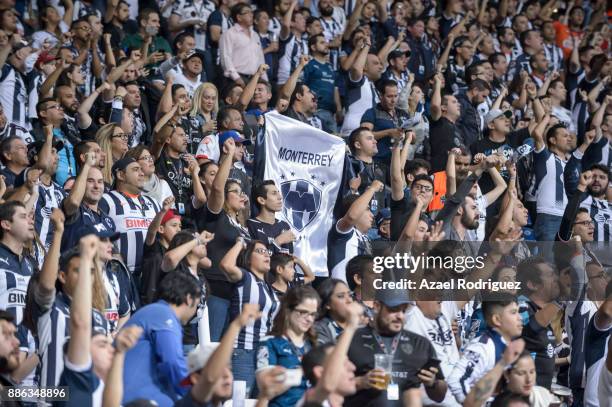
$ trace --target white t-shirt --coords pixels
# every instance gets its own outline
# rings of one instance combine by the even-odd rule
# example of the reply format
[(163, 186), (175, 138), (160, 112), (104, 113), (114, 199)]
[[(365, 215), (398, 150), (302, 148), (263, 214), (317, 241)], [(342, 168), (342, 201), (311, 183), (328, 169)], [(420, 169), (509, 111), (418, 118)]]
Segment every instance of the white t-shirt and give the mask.
[[(418, 306), (413, 306), (406, 312), (406, 321), (404, 327), (407, 330), (425, 337), (429, 339), (435, 350), (437, 357), (441, 362), (440, 367), (445, 378), (449, 377), (460, 357), (455, 338), (452, 330), (451, 323), (459, 311), (455, 301), (443, 301), (441, 305), (441, 313), (437, 319), (430, 319), (424, 316), (424, 315)], [(440, 406), (461, 406), (456, 401), (452, 394), (449, 390)]]
[(612, 371), (608, 370), (604, 362), (601, 368), (601, 371), (599, 376), (598, 391), (599, 400), (600, 406), (612, 405)]

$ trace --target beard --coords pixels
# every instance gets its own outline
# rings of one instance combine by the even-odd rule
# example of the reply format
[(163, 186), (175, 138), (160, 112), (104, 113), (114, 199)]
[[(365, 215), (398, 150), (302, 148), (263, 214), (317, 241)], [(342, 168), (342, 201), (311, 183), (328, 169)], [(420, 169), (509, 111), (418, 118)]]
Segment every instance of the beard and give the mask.
[(469, 218), (465, 212), (464, 212), (461, 218), (461, 223), (466, 229), (470, 230), (474, 230), (478, 229), (479, 225), (479, 221), (477, 219), (473, 219)]
[(325, 17), (331, 17), (333, 14), (333, 7), (328, 7), (330, 8), (322, 9), (320, 10), (320, 14)]

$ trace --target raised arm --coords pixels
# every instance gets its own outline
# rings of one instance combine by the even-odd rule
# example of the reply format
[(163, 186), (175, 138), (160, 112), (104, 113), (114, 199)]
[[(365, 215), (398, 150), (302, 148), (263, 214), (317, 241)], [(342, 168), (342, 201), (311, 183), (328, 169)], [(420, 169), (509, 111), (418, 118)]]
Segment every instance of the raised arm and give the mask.
[(400, 144), (396, 143), (392, 146), (391, 169), (391, 190), (392, 198), (395, 202), (404, 198), (404, 192), (405, 182), (403, 169), (407, 160), (408, 152), (414, 136), (414, 132), (408, 131), (406, 134), (406, 138), (401, 149), (399, 148)]
[(212, 354), (203, 369), (203, 373), (195, 385), (191, 388), (191, 395), (194, 400), (200, 403), (209, 403), (213, 395), (214, 385), (222, 375), (227, 366), (231, 364), (231, 360), (234, 343), (240, 332), (244, 327), (260, 318), (261, 314), (259, 308), (259, 304), (243, 304), (242, 313), (230, 323), (222, 338), (218, 346)]
[(358, 46), (359, 50), (356, 58), (354, 63), (349, 69), (349, 80), (355, 82), (359, 82), (363, 77), (364, 70), (371, 44), (370, 43), (369, 39), (366, 38), (362, 41), (360, 41)]
[(37, 288), (40, 296), (51, 297), (55, 291), (55, 284), (57, 279), (61, 245), (61, 242), (64, 230), (64, 213), (59, 209), (54, 207), (50, 219), (54, 229), (53, 237), (48, 251), (45, 257), (39, 278), (38, 284)]
[(105, 379), (105, 383), (103, 395), (103, 407), (115, 407), (121, 405), (123, 394), (123, 374), (125, 358), (125, 354), (136, 345), (143, 331), (142, 327), (133, 325), (122, 329), (118, 332), (115, 338), (114, 353), (110, 369)]
[(234, 140), (230, 138), (221, 147), (223, 155), (221, 157), (218, 171), (213, 182), (209, 198), (208, 199), (207, 206), (209, 211), (216, 214), (220, 212), (223, 206), (225, 198), (225, 185), (229, 176), (230, 171), (232, 167), (232, 163), (234, 152), (236, 148)]
[(263, 74), (269, 69), (269, 66), (265, 64), (261, 64), (256, 72), (251, 78), (243, 90), (238, 102), (239, 106), (237, 107), (241, 110), (245, 110), (251, 102), (253, 96), (257, 85), (259, 80)]
[(40, 98), (51, 97), (53, 89), (56, 83), (63, 71), (67, 69), (71, 65), (63, 60), (58, 60), (55, 65), (56, 65), (56, 69), (48, 76), (42, 84), (39, 91)]
[(92, 312), (92, 274), (98, 271), (94, 269), (94, 257), (97, 251), (99, 239), (95, 235), (91, 234), (82, 238), (79, 243), (80, 251), (80, 259), (78, 281), (72, 297), (70, 312), (70, 340), (68, 345), (67, 360), (72, 364), (78, 366), (82, 366), (91, 361), (90, 344), (91, 344)]
[(489, 174), (493, 180), (494, 184), (494, 189), (484, 195), (486, 199), (487, 203), (487, 207), (491, 205), (494, 202), (503, 194), (507, 187), (507, 185), (505, 181), (496, 168), (492, 167), (487, 170)]
[(449, 151), (447, 159), (446, 168), (446, 196), (452, 196), (456, 191), (456, 156), (461, 153), (458, 148), (454, 148)]
[(443, 51), (438, 60), (437, 65), (438, 71), (440, 72), (446, 69), (447, 64), (451, 49), (452, 49), (455, 37), (455, 33), (450, 33), (447, 37), (447, 43)]
[(293, 255), (293, 258), (295, 265), (299, 266), (302, 270), (304, 274), (304, 284), (309, 284), (313, 281), (315, 280), (315, 275), (310, 266), (300, 258), (297, 256)]
[(515, 363), (523, 351), (525, 344), (524, 339), (518, 339), (511, 342), (505, 349), (501, 359), (494, 365), (494, 367), (473, 386), (465, 399), (463, 405), (465, 407), (482, 407), (496, 389), (498, 383), (507, 367)]
[[(367, 1), (368, 0), (358, 0), (350, 16), (344, 33), (343, 34), (343, 40), (350, 40), (351, 36), (355, 29), (359, 26), (362, 10)], [(385, 23), (382, 20), (381, 23)]]
[(286, 13), (282, 16), (281, 23), (281, 29), (279, 35), (279, 39), (283, 41), (288, 39), (288, 38), (291, 33), (291, 24), (292, 16), (298, 4), (297, 0), (293, 0), (289, 8)]
[(205, 245), (213, 239), (214, 235), (207, 231), (203, 231), (200, 233), (193, 233), (193, 239), (173, 249), (166, 251), (162, 259), (161, 270), (164, 272), (168, 272), (174, 270), (185, 257), (196, 247), (201, 245)]
[(531, 133), (535, 143), (535, 151), (540, 151), (546, 147), (544, 139), (544, 133), (547, 126), (550, 121), (550, 117), (551, 116), (547, 115), (539, 122)]
[(92, 118), (89, 113), (95, 102), (101, 93), (102, 93), (112, 88), (108, 82), (103, 82), (100, 86), (93, 91), (79, 106), (77, 110), (77, 124), (80, 129), (86, 129), (90, 127), (92, 123)]
[(291, 74), (287, 81), (282, 87), (280, 91), (280, 98), (282, 98), (290, 100), (291, 96), (292, 95), (298, 81), (299, 77), (310, 58), (308, 55), (302, 55), (298, 64), (294, 70)]
[(162, 219), (166, 214), (174, 205), (175, 199), (173, 195), (164, 199), (162, 203), (162, 207), (158, 213), (157, 213), (147, 229), (147, 234), (145, 239), (145, 243), (147, 246), (151, 246), (154, 244), (157, 232), (161, 224)]
[(225, 255), (222, 259), (219, 266), (231, 282), (237, 282), (241, 280), (243, 276), (243, 272), (237, 265), (237, 261), (240, 254), (242, 250), (246, 248), (246, 244), (243, 238), (239, 237), (234, 245)]
[(79, 210), (85, 194), (90, 167), (91, 168), (97, 164), (97, 158), (94, 152), (89, 151), (85, 156), (85, 162), (80, 172), (76, 178), (74, 185), (69, 194), (64, 200), (62, 205), (64, 212), (67, 217), (71, 217)]
[(370, 202), (375, 194), (383, 190), (384, 184), (378, 180), (374, 180), (370, 186), (366, 189), (362, 195), (353, 202), (348, 211), (341, 219), (339, 219), (336, 225), (337, 229), (341, 232), (348, 232), (358, 223), (366, 211), (368, 211)]
[(442, 74), (439, 72), (434, 75), (434, 82), (431, 100), (430, 105), (430, 113), (433, 121), (437, 121), (441, 117), (442, 113), (441, 108), (442, 98), (441, 94), (442, 80)]

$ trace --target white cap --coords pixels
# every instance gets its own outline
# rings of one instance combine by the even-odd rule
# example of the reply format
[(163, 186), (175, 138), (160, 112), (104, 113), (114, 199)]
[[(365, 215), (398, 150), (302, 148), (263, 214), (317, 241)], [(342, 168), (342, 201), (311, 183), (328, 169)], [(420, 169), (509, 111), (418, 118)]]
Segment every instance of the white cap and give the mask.
[(214, 351), (216, 350), (220, 343), (218, 342), (211, 342), (201, 346), (199, 345), (190, 352), (187, 359), (188, 373), (187, 377), (180, 383), (183, 385), (191, 385), (189, 375), (205, 367), (206, 364)]

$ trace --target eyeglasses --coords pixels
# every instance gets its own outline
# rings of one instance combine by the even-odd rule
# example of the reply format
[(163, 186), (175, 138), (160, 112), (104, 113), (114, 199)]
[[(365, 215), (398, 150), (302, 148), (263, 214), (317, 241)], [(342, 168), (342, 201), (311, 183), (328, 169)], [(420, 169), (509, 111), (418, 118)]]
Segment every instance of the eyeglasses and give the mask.
[(152, 162), (154, 161), (153, 157), (149, 155), (149, 156), (140, 157), (138, 160), (139, 161), (148, 161)]
[(593, 225), (594, 223), (594, 221), (592, 220), (584, 220), (586, 221), (574, 222), (574, 225), (579, 225), (586, 226)]
[(51, 105), (46, 107), (45, 110), (49, 110), (54, 109), (63, 110), (63, 107), (59, 104), (54, 104), (56, 105)]
[(111, 137), (114, 138), (121, 138), (123, 140), (128, 140), (129, 138), (130, 137), (126, 134), (122, 133), (118, 134), (115, 134)]
[(76, 29), (81, 30), (88, 32), (91, 32), (92, 30), (92, 28), (86, 26), (82, 26), (80, 27), (76, 27)]
[(235, 193), (240, 196), (244, 196), (247, 194), (243, 191), (239, 190), (229, 190), (226, 192), (231, 193)]
[(272, 251), (268, 249), (259, 248), (252, 250), (256, 253), (263, 255), (271, 256), (272, 255)]
[(299, 314), (297, 315), (301, 318), (304, 318), (311, 317), (316, 320), (318, 316), (318, 312), (310, 312), (306, 310), (298, 309), (297, 308), (292, 310)]
[(416, 191), (430, 192), (434, 189), (430, 186), (423, 185), (419, 184), (417, 184), (413, 186), (413, 189), (418, 190)]
[(238, 14), (243, 15), (253, 14), (253, 12), (250, 8), (249, 10), (244, 11)]

